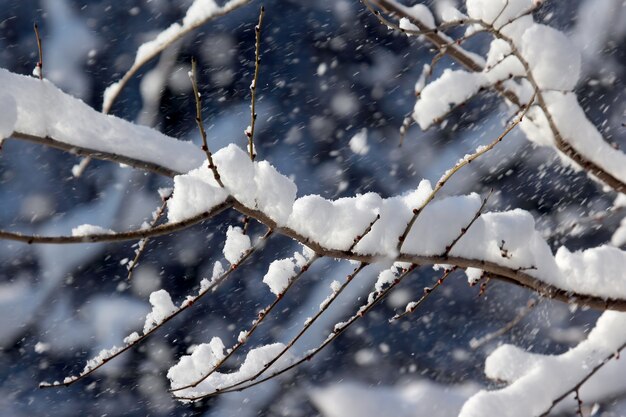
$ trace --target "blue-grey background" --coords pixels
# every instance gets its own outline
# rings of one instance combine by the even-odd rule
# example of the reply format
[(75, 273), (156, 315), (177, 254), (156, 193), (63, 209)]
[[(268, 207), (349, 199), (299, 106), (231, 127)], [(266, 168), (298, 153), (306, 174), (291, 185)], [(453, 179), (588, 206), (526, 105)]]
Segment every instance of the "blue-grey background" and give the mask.
[[(83, 368), (83, 361), (142, 326), (150, 291), (165, 287), (177, 302), (195, 290), (219, 257), (226, 227), (242, 220), (231, 213), (181, 233), (152, 240), (130, 285), (122, 261), (135, 255), (130, 243), (48, 248), (3, 242), (0, 247), (0, 416), (235, 415), (316, 415), (307, 393), (313, 387), (348, 379), (377, 387), (426, 378), (446, 384), (473, 381), (488, 385), (482, 374), (484, 357), (499, 341), (512, 342), (542, 352), (559, 352), (578, 342), (597, 313), (574, 311), (560, 304), (544, 302), (510, 333), (474, 352), (467, 342), (502, 326), (514, 317), (533, 294), (509, 285), (492, 282), (483, 298), (459, 274), (434, 295), (418, 314), (395, 326), (386, 320), (437, 278), (427, 267), (406, 281), (397, 292), (320, 357), (269, 387), (193, 405), (178, 405), (167, 393), (166, 371), (190, 345), (221, 335), (227, 346), (272, 297), (260, 280), (270, 261), (298, 249), (287, 238), (276, 238), (225, 286), (150, 338), (143, 346), (129, 352), (83, 382), (66, 389), (37, 390), (38, 381), (60, 379)], [(415, 188), (423, 177), (434, 181), (457, 159), (500, 133), (509, 113), (500, 98), (486, 93), (452, 114), (444, 126), (423, 132), (413, 125), (399, 148), (399, 126), (414, 104), (413, 85), (433, 55), (428, 46), (382, 27), (357, 0), (267, 0), (262, 39), (256, 140), (259, 158), (268, 160), (297, 183), (300, 195), (315, 193), (330, 199), (372, 191), (388, 197)], [(32, 23), (38, 21), (43, 39), (45, 75), (61, 88), (100, 110), (102, 92), (131, 66), (137, 46), (182, 17), (190, 1), (153, 1), (0, 0), (0, 66), (16, 73), (31, 74), (38, 57)], [(216, 149), (232, 141), (245, 146), (244, 128), (249, 124), (249, 87), (254, 67), (254, 27), (261, 2), (255, 2), (204, 26), (141, 71), (125, 89), (111, 113), (153, 127), (173, 136), (198, 142), (187, 72), (192, 55), (198, 59), (204, 112), (211, 146)], [(79, 179), (70, 173), (79, 158), (40, 146), (7, 139), (0, 155), (0, 226), (5, 229), (44, 233), (66, 233), (81, 223), (107, 224), (119, 230), (139, 226), (159, 204), (157, 190), (170, 180), (132, 171), (107, 162), (93, 161)], [(550, 150), (536, 149), (515, 131), (492, 154), (463, 171), (446, 189), (446, 193), (494, 192), (491, 209), (523, 208), (532, 212), (550, 244), (577, 249), (607, 242), (620, 219), (615, 213), (594, 221), (590, 216), (605, 215), (614, 198), (585, 176), (564, 167)], [(619, 27), (604, 28), (609, 34), (602, 50), (584, 55), (585, 69), (577, 91), (590, 118), (615, 146), (624, 146), (624, 29)], [(351, 266), (330, 260), (312, 271), (283, 303), (283, 309), (259, 331), (254, 342), (285, 341), (305, 308), (323, 300), (328, 281), (345, 276)], [(581, 29), (579, 12), (585, 1), (571, 0), (566, 5), (548, 1), (535, 18), (572, 34)], [(151, 102), (142, 101), (140, 82), (155, 68), (167, 76)], [(353, 154), (347, 142), (364, 127), (368, 130), (369, 153)], [(368, 292), (365, 280), (351, 298), (342, 301), (339, 319), (357, 309), (357, 297)], [(485, 53), (488, 39), (480, 36), (465, 46)], [(454, 64), (444, 58), (436, 72)]]

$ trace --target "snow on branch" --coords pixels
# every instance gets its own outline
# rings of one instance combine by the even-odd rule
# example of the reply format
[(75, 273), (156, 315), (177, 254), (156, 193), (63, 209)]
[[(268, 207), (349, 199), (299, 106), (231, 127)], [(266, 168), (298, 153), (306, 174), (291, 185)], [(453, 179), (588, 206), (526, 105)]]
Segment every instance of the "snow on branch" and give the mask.
[(222, 16), (250, 2), (250, 0), (230, 0), (223, 6), (218, 6), (214, 0), (194, 0), (183, 19), (182, 23), (174, 23), (158, 34), (156, 38), (139, 46), (132, 66), (123, 76), (119, 81), (109, 86), (104, 92), (103, 105), (103, 113), (109, 113), (115, 101), (124, 87), (141, 68), (175, 42), (212, 19)]
[(152, 308), (151, 312), (147, 315), (142, 333), (135, 332), (124, 339), (124, 344), (121, 348), (116, 346), (102, 351), (94, 358), (88, 360), (82, 371), (78, 374), (66, 377), (61, 381), (39, 383), (40, 388), (47, 388), (72, 385), (90, 375), (107, 363), (140, 343), (172, 319), (189, 308), (206, 295), (214, 291), (236, 270), (238, 265), (250, 258), (256, 251), (264, 246), (266, 240), (273, 234), (269, 229), (258, 241), (254, 246), (250, 247), (240, 259), (238, 264), (234, 264), (228, 269), (224, 271), (220, 263), (216, 262), (211, 279), (202, 279), (199, 291), (196, 295), (190, 295), (178, 306), (174, 305), (169, 294), (164, 290), (159, 290), (152, 293), (150, 297)]
[[(489, 378), (506, 381), (510, 384), (504, 389), (489, 391), (481, 391), (469, 399), (463, 407), (459, 416), (464, 417), (495, 415), (506, 417), (546, 416), (558, 403), (581, 389), (588, 380), (590, 384), (587, 400), (598, 400), (600, 391), (606, 396), (612, 392), (619, 393), (626, 387), (623, 376), (624, 366), (616, 358), (626, 346), (626, 314), (615, 312), (605, 312), (598, 320), (595, 327), (589, 334), (586, 340), (570, 350), (560, 355), (553, 356), (530, 353), (510, 345), (499, 346), (486, 360), (486, 373)], [(590, 379), (606, 365), (606, 372), (595, 381)], [(580, 393), (585, 399), (585, 390)], [(592, 385), (603, 385), (600, 389)]]
[[(446, 69), (441, 77), (422, 88), (414, 109), (413, 117), (423, 129), (441, 121), (450, 110), (466, 101), (482, 89), (492, 88), (518, 108), (533, 94), (537, 95), (537, 108), (532, 108), (521, 125), (528, 139), (539, 145), (555, 148), (568, 164), (585, 171), (593, 178), (597, 178), (617, 191), (626, 193), (626, 155), (606, 142), (602, 136), (586, 116), (573, 91), (580, 74), (580, 56), (575, 47), (561, 31), (534, 22), (532, 13), (539, 3), (528, 0), (511, 0), (503, 1), (467, 0), (467, 16), (455, 12), (456, 19), (447, 20), (434, 30), (431, 20), (394, 0), (364, 0), (365, 4), (373, 11), (372, 4), (406, 22), (398, 27), (384, 19), (383, 23), (407, 33), (422, 36), (439, 49), (441, 54), (447, 54), (463, 66), (467, 71)], [(463, 49), (460, 43), (466, 36), (456, 40), (443, 33), (447, 28), (468, 26), (469, 36), (477, 31), (488, 32), (493, 38), (486, 59)], [(374, 10), (379, 19), (381, 12)]]
[(47, 80), (39, 80), (32, 77), (14, 74), (4, 69), (0, 69), (0, 81), (3, 96), (10, 98), (4, 101), (3, 107), (11, 105), (10, 114), (16, 114), (15, 118), (1, 117), (2, 127), (1, 132), (14, 132), (6, 136), (40, 143), (65, 150), (76, 154), (91, 156), (137, 167), (170, 176), (191, 170), (203, 162), (203, 153), (193, 143), (180, 141), (147, 127), (137, 125), (119, 118), (98, 112), (80, 100), (64, 93)]

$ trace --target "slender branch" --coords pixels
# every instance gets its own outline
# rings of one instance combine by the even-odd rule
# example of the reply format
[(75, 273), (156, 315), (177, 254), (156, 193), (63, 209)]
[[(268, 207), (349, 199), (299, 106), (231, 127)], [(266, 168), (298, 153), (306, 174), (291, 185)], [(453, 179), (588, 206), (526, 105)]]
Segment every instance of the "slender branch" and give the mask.
[(34, 22), (34, 30), (36, 38), (37, 46), (38, 48), (39, 60), (36, 65), (37, 73), (38, 76), (40, 80), (43, 80), (43, 52), (42, 43), (39, 31), (38, 24)]
[(261, 31), (265, 10), (264, 6), (261, 6), (259, 16), (258, 22), (254, 29), (255, 31), (255, 66), (253, 79), (250, 86), (251, 100), (251, 119), (250, 124), (244, 132), (248, 139), (248, 146), (250, 159), (254, 161), (256, 157), (256, 152), (254, 146), (254, 140), (255, 126), (257, 117), (256, 108), (256, 94), (260, 64), (260, 53)]
[(258, 242), (243, 255), (237, 264), (232, 266), (220, 276), (212, 280), (212, 282), (195, 296), (188, 296), (178, 309), (166, 317), (160, 322), (138, 338), (122, 347), (113, 351), (114, 352), (103, 359), (95, 366), (89, 368), (76, 375), (65, 378), (63, 382), (57, 382), (51, 383), (43, 382), (38, 386), (41, 388), (48, 388), (64, 386), (67, 387), (85, 378), (110, 361), (135, 346), (142, 342), (172, 319), (189, 308), (208, 293), (213, 291), (222, 283), (244, 262), (254, 253), (260, 248), (264, 247), (265, 242), (274, 232), (269, 228), (268, 231), (260, 238)]
[(185, 229), (216, 216), (225, 210), (233, 206), (233, 200), (229, 198), (222, 203), (214, 207), (210, 210), (199, 214), (193, 217), (177, 222), (164, 224), (151, 228), (142, 228), (125, 232), (107, 233), (102, 233), (74, 236), (51, 236), (29, 235), (15, 232), (0, 230), (0, 239), (12, 240), (30, 244), (74, 244), (81, 243), (114, 242), (141, 239), (169, 234)]
[[(147, 237), (140, 240), (137, 244), (138, 247), (136, 251), (134, 259), (128, 264), (128, 269), (127, 280), (130, 281), (132, 277), (133, 273), (137, 266), (138, 262), (146, 247), (149, 240)], [(162, 204), (154, 215), (149, 227), (150, 229), (154, 228), (165, 212), (169, 198), (170, 198), (172, 194), (171, 192), (162, 198)]]
[(475, 350), (489, 342), (503, 335), (512, 329), (526, 317), (540, 302), (540, 300), (534, 298), (529, 300), (525, 307), (510, 321), (506, 325), (501, 328), (478, 339), (471, 339), (469, 343), (470, 347)]
[(461, 229), (460, 233), (453, 241), (450, 245), (446, 246), (445, 251), (442, 257), (447, 257), (450, 253), (450, 252), (462, 237), (464, 236), (474, 223), (481, 215), (486, 205), (488, 200), (493, 192), (492, 188), (489, 193), (483, 200), (479, 208), (473, 217), (467, 225)]
[(195, 401), (230, 392), (242, 391), (265, 382), (293, 369), (305, 362), (310, 360), (314, 357), (367, 313), (384, 298), (407, 276), (418, 266), (414, 264), (402, 272), (390, 285), (381, 291), (373, 293), (373, 297), (360, 307), (355, 314), (350, 317), (347, 321), (335, 325), (329, 336), (317, 347), (309, 351), (300, 359), (288, 366), (261, 379), (254, 381), (250, 378), (246, 378), (235, 385), (217, 390), (213, 392), (196, 396), (180, 396), (175, 398), (182, 400)]
[(97, 150), (89, 147), (73, 145), (49, 136), (37, 136), (17, 131), (14, 131), (9, 138), (23, 140), (34, 143), (65, 151), (74, 155), (94, 158), (114, 162), (168, 177), (173, 177), (182, 173), (159, 163), (146, 161), (141, 159), (111, 152)]
[(622, 351), (626, 348), (626, 344), (623, 344), (614, 352), (606, 356), (602, 362), (598, 364), (577, 383), (573, 387), (569, 389), (560, 396), (554, 400), (551, 405), (540, 417), (545, 417), (549, 415), (552, 410), (555, 406), (566, 398), (573, 393), (577, 393), (584, 384), (604, 366), (612, 359), (618, 359)]
[(452, 273), (458, 269), (456, 266), (449, 269), (446, 269), (443, 274), (432, 287), (428, 287), (424, 289), (423, 295), (416, 301), (409, 303), (403, 313), (399, 313), (393, 316), (389, 321), (390, 323), (403, 318), (410, 314), (414, 313), (421, 304), (438, 288), (443, 285), (445, 281), (450, 275)]
[(196, 113), (195, 119), (201, 136), (202, 142), (201, 148), (205, 153), (208, 163), (208, 168), (212, 171), (214, 178), (221, 188), (225, 188), (217, 168), (214, 163), (212, 155), (207, 143), (207, 135), (203, 124), (201, 98), (197, 83), (197, 64), (195, 58), (192, 58), (191, 72), (188, 74), (191, 80), (195, 103)]
[(290, 279), (287, 285), (276, 297), (273, 302), (258, 312), (258, 317), (254, 320), (252, 325), (245, 333), (245, 337), (240, 337), (236, 344), (226, 352), (229, 352), (215, 364), (210, 371), (192, 383), (170, 390), (172, 392), (195, 387), (205, 380), (221, 368), (227, 360), (231, 357), (246, 343), (249, 338), (263, 321), (269, 316), (271, 312), (288, 291), (311, 266), (320, 257), (314, 256), (305, 264), (301, 267), (299, 272)]
[(380, 214), (377, 214), (377, 215), (373, 221), (369, 224), (363, 233), (359, 235), (354, 238), (353, 242), (348, 250), (350, 252), (352, 252), (360, 241), (371, 231), (374, 225), (380, 218)]
[(453, 167), (444, 173), (437, 183), (434, 189), (421, 205), (413, 210), (413, 215), (398, 240), (398, 251), (400, 252), (408, 234), (423, 210), (435, 197), (436, 195), (452, 176), (457, 173), (460, 169), (469, 164), (476, 159), (494, 148), (499, 143), (503, 140), (505, 136), (513, 130), (522, 120), (534, 101), (535, 95), (533, 95), (528, 104), (522, 106), (522, 111), (518, 118), (505, 129), (499, 136), (486, 146), (479, 147), (473, 154), (468, 155), (462, 159)]

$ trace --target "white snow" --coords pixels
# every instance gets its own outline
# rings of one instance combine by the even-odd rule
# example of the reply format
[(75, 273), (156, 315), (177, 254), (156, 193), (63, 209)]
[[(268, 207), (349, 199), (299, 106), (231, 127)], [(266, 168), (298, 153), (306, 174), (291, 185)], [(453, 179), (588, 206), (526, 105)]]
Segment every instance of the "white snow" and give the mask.
[[(0, 83), (3, 95), (12, 97), (16, 104), (17, 116), (13, 131), (42, 138), (48, 137), (67, 144), (125, 156), (157, 164), (178, 172), (186, 172), (200, 165), (204, 159), (202, 151), (191, 143), (180, 141), (149, 128), (137, 125), (116, 117), (101, 114), (81, 101), (64, 93), (48, 81), (11, 73), (0, 68)], [(9, 123), (3, 123), (4, 128)]]
[(529, 64), (534, 78), (541, 89), (551, 89), (569, 91), (575, 87), (579, 77), (581, 64), (580, 56), (575, 45), (561, 32), (546, 25), (534, 24), (523, 33), (521, 45), (521, 53)]
[(83, 224), (72, 229), (72, 236), (81, 236), (97, 234), (114, 234), (115, 232), (110, 229), (104, 228), (100, 226), (88, 224)]
[(468, 281), (469, 284), (472, 285), (476, 284), (482, 278), (483, 274), (484, 271), (480, 269), (476, 268), (466, 268), (465, 271)]
[(191, 354), (182, 356), (177, 364), (171, 367), (166, 375), (171, 381), (171, 387), (174, 389), (194, 383), (207, 374), (225, 357), (224, 351), (225, 347), (222, 341), (219, 337), (213, 337), (209, 343), (204, 343), (196, 346)]
[[(207, 394), (245, 380), (253, 376), (259, 371), (286, 347), (281, 342), (257, 347), (249, 351), (244, 361), (236, 371), (229, 373), (214, 372), (196, 387), (188, 388), (176, 392), (176, 395), (181, 397)], [(221, 342), (206, 348), (196, 355), (198, 348), (189, 356), (183, 356), (177, 365), (173, 366), (168, 373), (172, 388), (181, 387), (197, 380), (199, 376), (204, 375), (216, 361), (223, 349)], [(290, 352), (286, 352), (283, 356), (268, 368), (268, 372), (280, 369), (292, 363), (295, 359)]]
[(239, 227), (235, 227), (229, 226), (226, 235), (225, 245), (223, 249), (223, 253), (226, 259), (232, 264), (237, 264), (245, 253), (250, 249), (251, 245), (250, 236), (243, 234), (243, 229)]
[(263, 282), (269, 286), (271, 292), (277, 295), (281, 294), (286, 289), (290, 282), (296, 274), (295, 270), (296, 266), (293, 258), (285, 258), (287, 259), (274, 260), (269, 266), (267, 272), (263, 278)]
[(16, 124), (17, 118), (17, 105), (15, 99), (11, 95), (3, 94), (0, 97), (0, 141), (9, 137), (10, 137), (14, 130)]
[(430, 28), (435, 28), (435, 21), (433, 16), (430, 10), (426, 5), (422, 4), (416, 4), (411, 7), (407, 7), (404, 9), (412, 18), (421, 22), (426, 26)]
[(413, 114), (415, 119), (422, 129), (426, 129), (431, 126), (433, 122), (444, 116), (453, 107), (466, 101), (477, 93), (481, 87), (487, 85), (487, 80), (481, 73), (472, 73), (460, 70), (456, 70), (446, 69), (438, 79), (425, 86), (422, 90), (420, 96), (415, 105)]
[(370, 148), (367, 142), (367, 129), (363, 129), (353, 136), (349, 142), (349, 146), (352, 152), (358, 155), (366, 155), (369, 151)]
[[(503, 389), (492, 391), (481, 391), (467, 401), (458, 417), (476, 417), (488, 415), (497, 415), (503, 417), (523, 417), (539, 415), (548, 410), (553, 400), (573, 388), (596, 366), (604, 362), (607, 357), (616, 353), (626, 342), (626, 314), (617, 312), (605, 312), (598, 320), (595, 327), (589, 334), (587, 339), (565, 353), (556, 356), (531, 354), (517, 348), (506, 345), (500, 347), (489, 356), (486, 363), (487, 376), (507, 381), (511, 384)], [(625, 386), (623, 376), (614, 375), (613, 379), (621, 389)], [(602, 384), (607, 383), (603, 389), (609, 388), (611, 383), (605, 379)]]
[(164, 321), (168, 317), (177, 310), (176, 306), (174, 305), (168, 292), (162, 289), (152, 293), (149, 298), (150, 303), (152, 306), (152, 310), (146, 317), (143, 331), (144, 335)]

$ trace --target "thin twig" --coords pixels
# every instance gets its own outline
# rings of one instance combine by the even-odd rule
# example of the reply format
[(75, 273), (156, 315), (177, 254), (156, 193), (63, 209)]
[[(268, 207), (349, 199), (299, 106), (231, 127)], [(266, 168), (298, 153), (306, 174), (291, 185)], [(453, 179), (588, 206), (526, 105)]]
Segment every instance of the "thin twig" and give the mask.
[(142, 335), (137, 339), (128, 343), (123, 347), (101, 360), (99, 364), (81, 372), (77, 375), (65, 378), (63, 382), (55, 382), (51, 383), (43, 382), (38, 386), (41, 388), (48, 388), (65, 386), (69, 386), (83, 379), (94, 372), (113, 359), (142, 342), (172, 319), (182, 312), (189, 308), (208, 293), (213, 291), (222, 283), (244, 262), (254, 253), (260, 248), (264, 247), (265, 242), (274, 232), (269, 228), (266, 233), (260, 238), (258, 242), (243, 255), (237, 264), (233, 265), (221, 275), (213, 280), (205, 289), (200, 291), (197, 296), (188, 296), (178, 309), (166, 317), (158, 324)]
[(405, 311), (401, 313), (395, 315), (389, 319), (389, 323), (403, 318), (410, 314), (414, 313), (421, 304), (438, 288), (443, 285), (445, 281), (450, 275), (450, 274), (458, 269), (456, 266), (449, 269), (445, 269), (443, 274), (432, 287), (425, 288), (422, 296), (416, 301), (409, 303), (406, 307)]
[(254, 140), (255, 126), (257, 117), (256, 108), (256, 94), (260, 64), (260, 53), (261, 31), (265, 10), (264, 6), (261, 6), (259, 16), (258, 22), (254, 29), (255, 31), (255, 66), (253, 79), (250, 86), (251, 100), (251, 117), (250, 124), (244, 132), (248, 139), (248, 146), (250, 159), (254, 161), (256, 157), (256, 152), (254, 146)]
[(401, 252), (402, 247), (411, 229), (424, 208), (433, 200), (436, 195), (452, 176), (456, 173), (463, 167), (494, 148), (510, 132), (520, 123), (532, 104), (536, 95), (535, 93), (528, 104), (522, 106), (523, 110), (517, 119), (512, 123), (496, 138), (492, 142), (485, 146), (480, 147), (472, 154), (465, 157), (458, 162), (441, 177), (433, 190), (423, 203), (417, 208), (413, 209), (413, 215), (398, 240), (397, 250)]
[(355, 237), (348, 251), (352, 252), (356, 246), (372, 229), (374, 225), (380, 218), (380, 214), (377, 214), (377, 215), (374, 220), (370, 223), (364, 231), (364, 232)]
[(474, 339), (470, 340), (469, 345), (472, 349), (476, 349), (503, 335), (509, 331), (513, 328), (519, 323), (540, 303), (540, 299), (533, 299), (535, 298), (529, 300), (526, 306), (509, 322), (501, 328), (478, 339)]
[[(310, 360), (342, 334), (357, 321), (370, 311), (376, 305), (383, 299), (408, 275), (418, 266), (414, 264), (402, 272), (388, 287), (381, 291), (373, 293), (373, 297), (357, 310), (357, 312), (346, 321), (340, 324), (335, 325), (332, 331), (325, 341), (315, 348), (306, 353), (303, 357), (290, 365), (263, 378), (252, 382), (249, 377), (238, 382), (236, 386), (222, 388), (210, 393), (190, 397), (181, 396), (176, 398), (182, 400), (195, 401), (230, 392), (242, 391), (263, 383), (293, 369), (305, 362)], [(246, 383), (246, 385), (240, 386)]]
[[(138, 248), (137, 248), (134, 259), (128, 264), (128, 269), (127, 280), (130, 281), (132, 277), (133, 273), (136, 268), (138, 264), (139, 259), (143, 253), (147, 245), (149, 238), (146, 237), (140, 240), (137, 244)], [(167, 205), (167, 203), (170, 198), (172, 194), (171, 192), (162, 198), (162, 204), (154, 215), (152, 220), (149, 226), (149, 229), (153, 229), (162, 217), (165, 212)]]
[(39, 31), (38, 24), (34, 22), (34, 28), (39, 56), (39, 60), (36, 65), (38, 76), (40, 80), (43, 80), (43, 52), (42, 43)]
[(284, 297), (287, 292), (311, 266), (319, 258), (316, 254), (305, 264), (299, 270), (289, 281), (286, 287), (277, 295), (273, 302), (264, 308), (259, 312), (257, 317), (253, 322), (252, 326), (246, 331), (244, 337), (240, 337), (236, 344), (226, 352), (229, 352), (223, 357), (212, 367), (210, 371), (195, 381), (186, 385), (169, 390), (173, 392), (195, 387), (205, 380), (221, 368), (227, 360), (231, 357), (246, 343), (249, 338), (275, 307)]
[(207, 135), (203, 124), (201, 98), (197, 83), (197, 64), (195, 58), (192, 58), (191, 64), (191, 71), (189, 75), (192, 85), (194, 96), (196, 112), (196, 116), (195, 119), (201, 136), (202, 142), (201, 148), (205, 153), (208, 163), (208, 167), (212, 172), (217, 183), (224, 189), (224, 186), (217, 168), (214, 163), (211, 152), (208, 146), (207, 139)]
[(449, 256), (450, 252), (458, 242), (467, 232), (474, 223), (481, 215), (489, 199), (493, 192), (493, 189), (491, 189), (487, 196), (483, 200), (479, 208), (473, 217), (467, 225), (461, 229), (460, 234), (452, 241), (450, 245), (446, 246), (445, 251), (443, 255), (444, 258)]

